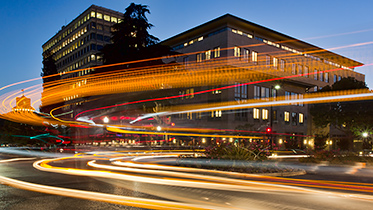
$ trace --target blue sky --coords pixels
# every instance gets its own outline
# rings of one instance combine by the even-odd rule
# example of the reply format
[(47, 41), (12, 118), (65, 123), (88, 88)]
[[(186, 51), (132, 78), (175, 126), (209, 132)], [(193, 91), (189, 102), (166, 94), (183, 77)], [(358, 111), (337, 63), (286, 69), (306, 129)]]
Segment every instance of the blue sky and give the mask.
[[(149, 33), (163, 40), (220, 16), (229, 13), (242, 18), (305, 41), (323, 48), (332, 48), (373, 41), (373, 0), (357, 0), (353, 1), (341, 0), (315, 0), (311, 1), (285, 0), (250, 1), (246, 0), (207, 0), (203, 1), (197, 0), (182, 1), (178, 0), (145, 0), (141, 1), (111, 0), (102, 1), (94, 0), (63, 0), (59, 1), (41, 0), (36, 1), (26, 0), (3, 1), (0, 8), (0, 30), (1, 34), (0, 45), (2, 50), (0, 51), (1, 67), (0, 87), (13, 83), (29, 79), (40, 77), (42, 59), (41, 55), (42, 51), (41, 45), (51, 37), (65, 24), (71, 21), (92, 4), (123, 12), (126, 7), (132, 2), (148, 5), (151, 13), (147, 18), (154, 26)], [(373, 63), (373, 44), (334, 50), (335, 52), (355, 60), (368, 64)], [(373, 66), (356, 68), (356, 71), (364, 73), (369, 87), (373, 89)]]

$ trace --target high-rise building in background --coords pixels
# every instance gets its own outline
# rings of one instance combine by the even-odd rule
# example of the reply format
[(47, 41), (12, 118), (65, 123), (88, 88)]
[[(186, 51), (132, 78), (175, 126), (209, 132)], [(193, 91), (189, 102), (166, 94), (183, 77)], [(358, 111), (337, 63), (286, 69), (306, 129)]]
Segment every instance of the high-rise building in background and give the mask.
[[(50, 51), (54, 56), (56, 63), (58, 73), (60, 73), (63, 79), (66, 73), (73, 70), (87, 68), (103, 64), (96, 56), (96, 55), (103, 46), (111, 42), (111, 26), (120, 21), (123, 17), (123, 13), (112, 10), (94, 5), (92, 5), (68, 24), (64, 26), (55, 35), (42, 45), (43, 52)], [(81, 76), (89, 73), (89, 69), (71, 74), (67, 74), (71, 77)]]

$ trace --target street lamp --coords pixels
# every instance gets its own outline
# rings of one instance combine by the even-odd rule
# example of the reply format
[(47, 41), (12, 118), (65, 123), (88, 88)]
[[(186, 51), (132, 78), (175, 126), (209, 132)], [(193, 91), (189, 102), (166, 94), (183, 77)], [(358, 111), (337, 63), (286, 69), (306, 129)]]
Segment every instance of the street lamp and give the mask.
[[(270, 147), (272, 151), (273, 149), (273, 138), (272, 134), (273, 124), (273, 106), (271, 103), (270, 110), (270, 127), (266, 130), (268, 134), (269, 132), (270, 142)], [(282, 87), (278, 84), (274, 85), (276, 86), (272, 86), (271, 95), (273, 99), (273, 101), (276, 100), (277, 94), (277, 90), (278, 90)]]
[(157, 126), (156, 130), (157, 128), (157, 131), (161, 131), (162, 130), (161, 126)]
[(368, 132), (363, 132), (362, 135), (365, 139), (366, 138), (368, 137)]

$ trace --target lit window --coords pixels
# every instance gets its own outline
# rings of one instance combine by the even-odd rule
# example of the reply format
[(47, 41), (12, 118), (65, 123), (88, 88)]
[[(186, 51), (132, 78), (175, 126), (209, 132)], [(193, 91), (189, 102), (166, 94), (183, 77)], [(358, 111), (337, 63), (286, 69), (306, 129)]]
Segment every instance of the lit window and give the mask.
[(238, 47), (234, 47), (234, 56), (238, 58), (240, 58), (241, 54), (241, 49)]
[(324, 81), (328, 83), (329, 81), (329, 73), (327, 72), (325, 72), (324, 77)]
[(285, 122), (289, 122), (290, 120), (290, 113), (286, 111), (284, 113), (284, 120)]
[(199, 36), (198, 41), (202, 41), (203, 40), (203, 36), (201, 37), (200, 38)]
[(217, 117), (221, 117), (222, 115), (222, 111), (220, 110), (218, 110), (215, 112)]
[(91, 55), (91, 60), (95, 60), (95, 55)]
[(299, 113), (299, 123), (302, 124), (304, 123), (304, 114), (303, 113)]
[(115, 17), (111, 17), (111, 22), (113, 22), (117, 23), (117, 18)]
[(104, 20), (106, 21), (110, 21), (110, 16), (106, 15), (104, 15)]
[(204, 54), (200, 53), (196, 55), (197, 61), (197, 62), (201, 62), (202, 60), (202, 55)]
[(318, 76), (317, 69), (315, 69), (314, 72), (314, 79), (317, 80), (318, 80)]
[(97, 17), (98, 19), (102, 19), (102, 14), (101, 13), (97, 13)]
[(91, 11), (91, 17), (95, 17), (95, 12), (93, 11)]
[(277, 69), (278, 67), (278, 58), (273, 57), (273, 68)]
[(268, 109), (262, 109), (262, 119), (264, 120), (268, 120)]
[(214, 57), (216, 58), (220, 57), (220, 47), (216, 47), (218, 48), (214, 48)]
[(214, 117), (217, 118), (221, 118), (222, 114), (222, 111), (220, 110), (216, 110), (211, 112), (211, 117), (214, 118)]
[(260, 117), (260, 109), (254, 108), (253, 109), (253, 118), (255, 119), (259, 119)]
[(194, 88), (191, 88), (190, 91), (190, 98), (194, 98)]
[(211, 59), (211, 50), (209, 50), (205, 52), (205, 59), (207, 60)]
[(252, 51), (252, 62), (257, 63), (258, 59), (258, 53), (254, 51)]
[(319, 77), (320, 81), (323, 81), (324, 77), (323, 72), (321, 70), (319, 73)]

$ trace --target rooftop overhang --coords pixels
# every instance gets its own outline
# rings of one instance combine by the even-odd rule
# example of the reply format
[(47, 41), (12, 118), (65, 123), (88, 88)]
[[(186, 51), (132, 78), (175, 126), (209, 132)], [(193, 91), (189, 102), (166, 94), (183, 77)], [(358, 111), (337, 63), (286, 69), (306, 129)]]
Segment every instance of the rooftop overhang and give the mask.
[(188, 30), (184, 32), (167, 39), (162, 42), (163, 45), (174, 46), (181, 43), (185, 42), (185, 41), (213, 31), (218, 30), (227, 26), (240, 28), (252, 33), (258, 36), (264, 36), (272, 41), (291, 47), (293, 47), (306, 53), (321, 58), (337, 62), (351, 68), (364, 65), (363, 63), (350, 59), (327, 50), (305, 42), (300, 40), (259, 25), (243, 19), (237, 17), (230, 14), (227, 14), (222, 16), (203, 24)]

